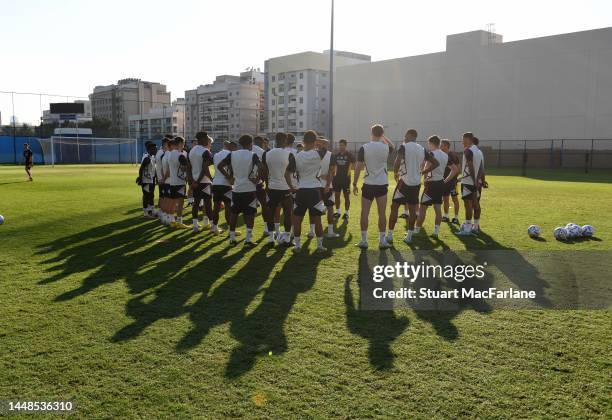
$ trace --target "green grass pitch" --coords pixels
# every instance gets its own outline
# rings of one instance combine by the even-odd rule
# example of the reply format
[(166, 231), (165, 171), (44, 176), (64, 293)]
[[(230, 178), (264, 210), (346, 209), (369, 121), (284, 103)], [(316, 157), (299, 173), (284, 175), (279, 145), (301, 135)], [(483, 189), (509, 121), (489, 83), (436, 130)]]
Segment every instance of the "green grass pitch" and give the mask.
[[(278, 418), (313, 417), (515, 417), (610, 417), (610, 352), (612, 316), (609, 311), (577, 311), (551, 310), (433, 313), (423, 316), (409, 310), (371, 312), (354, 310), (358, 295), (355, 279), (358, 267), (359, 207), (355, 199), (349, 223), (337, 225), (342, 238), (326, 241), (331, 255), (313, 255), (315, 243), (306, 242), (307, 251), (296, 257), (287, 249), (268, 249), (261, 240), (253, 250), (227, 246), (227, 237), (174, 231), (141, 217), (139, 188), (134, 184), (137, 168), (129, 165), (34, 167), (34, 183), (26, 183), (22, 167), (0, 166), (0, 213), (7, 219), (0, 232), (0, 400), (74, 400), (77, 417), (167, 418), (239, 416)], [(612, 250), (612, 186), (610, 172), (593, 173), (532, 171), (520, 178), (514, 170), (489, 175), (490, 188), (484, 192), (482, 226), (486, 238), (461, 241), (443, 224), (440, 243), (434, 243), (424, 235), (414, 239), (417, 250), (438, 247), (532, 250)], [(566, 244), (552, 239), (552, 228), (570, 222), (595, 225), (597, 240)], [(529, 240), (525, 228), (533, 223), (541, 225), (545, 241)], [(370, 244), (376, 244), (375, 213), (370, 228)], [(395, 247), (405, 250), (399, 226)], [(262, 239), (262, 223), (256, 220), (256, 240)], [(431, 211), (425, 226), (431, 231), (433, 223)]]

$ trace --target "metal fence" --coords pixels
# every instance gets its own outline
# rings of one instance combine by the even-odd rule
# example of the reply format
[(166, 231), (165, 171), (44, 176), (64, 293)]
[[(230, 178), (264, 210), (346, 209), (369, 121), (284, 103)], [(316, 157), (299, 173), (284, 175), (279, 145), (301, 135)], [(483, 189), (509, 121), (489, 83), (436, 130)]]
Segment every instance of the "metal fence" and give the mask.
[[(612, 139), (548, 139), (544, 140), (538, 139), (512, 140), (481, 140), (479, 146), (483, 152), (487, 168), (536, 168), (543, 169), (548, 168), (552, 169), (556, 168), (591, 169), (612, 169)], [(463, 151), (462, 141), (450, 141), (452, 150), (461, 155)], [(348, 149), (356, 154), (360, 147), (367, 142), (348, 142)], [(418, 141), (422, 146), (426, 147), (426, 141)], [(395, 154), (391, 154), (390, 160), (395, 159)], [(402, 144), (398, 142), (394, 146), (398, 147)]]

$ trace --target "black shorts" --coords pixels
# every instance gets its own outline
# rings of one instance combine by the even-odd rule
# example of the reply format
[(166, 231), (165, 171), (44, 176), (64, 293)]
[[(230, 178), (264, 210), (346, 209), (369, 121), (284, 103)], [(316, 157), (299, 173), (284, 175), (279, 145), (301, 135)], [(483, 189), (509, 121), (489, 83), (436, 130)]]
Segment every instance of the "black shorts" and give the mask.
[(351, 178), (350, 177), (346, 178), (336, 178), (338, 177), (334, 178), (332, 182), (333, 186), (333, 191), (336, 192), (343, 192), (350, 193)]
[(291, 194), (289, 190), (268, 189), (266, 192), (267, 200), (266, 204), (269, 209), (274, 209), (281, 205), (282, 201), (286, 198), (291, 197)]
[(442, 199), (445, 188), (444, 180), (440, 180), (438, 181), (426, 181), (424, 185), (424, 189), (423, 193), (421, 197), (421, 204), (425, 205), (442, 204)]
[(401, 181), (396, 185), (393, 195), (392, 202), (399, 204), (405, 204), (414, 205), (419, 204), (419, 194), (421, 185), (420, 184), (412, 186), (407, 185)]
[(236, 214), (242, 213), (245, 215), (252, 215), (256, 214), (257, 210), (258, 202), (256, 192), (252, 191), (253, 192), (242, 192), (240, 193), (232, 192), (231, 213)]
[(225, 185), (212, 185), (212, 192), (213, 200), (216, 202), (231, 203), (232, 199), (232, 187)]
[(256, 195), (259, 203), (263, 206), (266, 204), (266, 194), (263, 182), (259, 182), (261, 183), (256, 184)]
[(457, 183), (457, 179), (455, 178), (449, 182), (445, 184), (445, 189), (443, 195), (443, 197), (451, 196), (454, 197), (458, 195), (457, 188), (456, 190)]
[(461, 186), (461, 195), (463, 200), (471, 201), (475, 199), (479, 199), (479, 193), (478, 188), (472, 185), (462, 183)]
[(31, 162), (27, 162), (29, 163), (25, 163), (25, 168), (27, 169), (31, 169), (33, 167), (33, 163)]
[(376, 198), (381, 197), (387, 194), (388, 185), (379, 185), (363, 184), (362, 191), (362, 197), (367, 199), (371, 201)]
[(143, 183), (145, 184), (141, 184), (142, 193), (145, 194), (154, 194), (155, 186), (155, 184), (151, 183)]
[(161, 198), (165, 198), (169, 196), (169, 185), (167, 184), (158, 184), (159, 196)]
[(330, 207), (334, 206), (335, 202), (335, 200), (334, 191), (331, 189), (326, 193), (324, 188), (320, 188), (320, 193), (324, 203), (325, 208), (326, 207)]
[(200, 183), (197, 187), (193, 188), (193, 197), (199, 197), (205, 199), (211, 199), (212, 197), (212, 185), (209, 183)]
[(293, 214), (299, 217), (303, 217), (308, 212), (310, 217), (324, 215), (326, 210), (320, 192), (320, 188), (302, 188), (297, 191), (295, 199)]
[(181, 199), (186, 197), (186, 190), (185, 185), (169, 185), (169, 197), (173, 199)]

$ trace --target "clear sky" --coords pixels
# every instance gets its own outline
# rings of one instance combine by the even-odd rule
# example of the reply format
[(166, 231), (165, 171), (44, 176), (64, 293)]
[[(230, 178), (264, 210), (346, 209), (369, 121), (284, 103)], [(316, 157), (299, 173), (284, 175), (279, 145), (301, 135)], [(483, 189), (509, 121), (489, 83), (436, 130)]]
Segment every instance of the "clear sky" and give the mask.
[[(217, 74), (236, 74), (250, 66), (262, 68), (266, 58), (308, 50), (320, 51), (329, 48), (330, 0), (96, 0), (0, 0), (0, 91), (40, 92), (85, 97), (98, 85), (111, 84), (122, 78), (134, 77), (166, 84), (173, 98), (184, 96), (184, 91), (212, 81)], [(494, 23), (496, 32), (501, 33), (506, 41), (612, 26), (612, 0), (480, 1), (336, 0), (335, 48), (368, 54), (376, 61), (445, 50), (445, 35), (486, 28), (487, 23)], [(36, 122), (40, 115), (39, 97), (15, 95), (15, 113), (21, 122)], [(3, 124), (7, 124), (12, 114), (10, 95), (0, 94), (0, 110)], [(66, 100), (59, 97), (43, 98), (43, 109), (50, 102)]]

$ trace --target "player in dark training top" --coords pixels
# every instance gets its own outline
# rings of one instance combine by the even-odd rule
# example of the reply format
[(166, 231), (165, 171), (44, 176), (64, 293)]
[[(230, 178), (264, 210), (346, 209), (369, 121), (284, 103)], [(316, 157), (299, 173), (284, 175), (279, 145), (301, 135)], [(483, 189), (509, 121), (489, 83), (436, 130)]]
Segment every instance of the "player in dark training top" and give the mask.
[(25, 170), (28, 176), (29, 180), (29, 181), (33, 181), (33, 179), (31, 175), (31, 169), (33, 165), (33, 154), (28, 143), (24, 143), (23, 148), (23, 153), (25, 168)]
[(348, 219), (350, 204), (350, 196), (351, 170), (355, 162), (355, 157), (351, 152), (347, 150), (347, 142), (344, 138), (339, 141), (339, 150), (334, 154), (334, 159), (336, 163), (336, 172), (332, 183), (335, 195), (335, 206), (336, 210), (334, 214), (336, 218), (340, 218), (341, 195), (344, 199), (344, 207), (345, 211), (343, 217), (344, 221)]
[[(459, 202), (457, 188), (457, 179), (459, 172), (453, 174), (445, 185), (445, 190), (443, 196), (443, 205), (444, 215), (442, 220), (446, 222), (450, 222), (449, 215), (449, 198), (453, 200), (454, 216), (451, 223), (459, 225), (458, 215), (459, 213)], [(459, 167), (461, 163), (459, 157), (456, 152), (450, 150), (450, 142), (446, 139), (442, 139), (440, 149), (448, 155), (448, 162), (444, 174), (444, 178), (447, 179), (451, 173), (451, 170), (453, 166)]]

